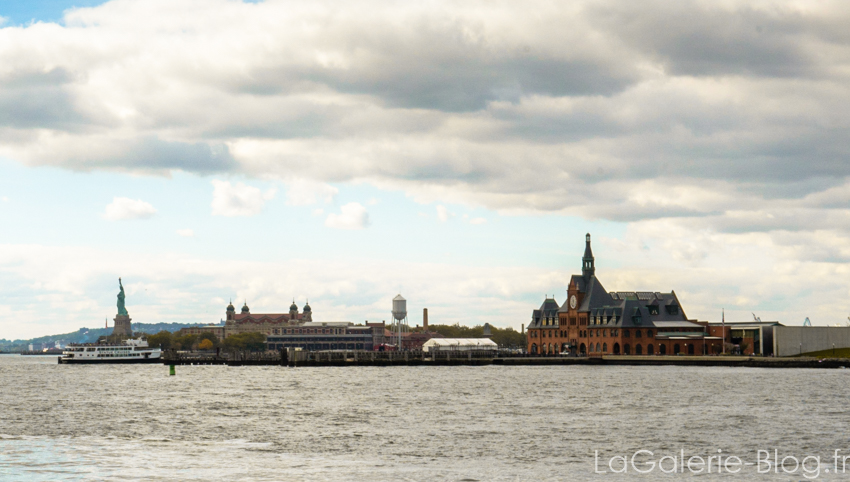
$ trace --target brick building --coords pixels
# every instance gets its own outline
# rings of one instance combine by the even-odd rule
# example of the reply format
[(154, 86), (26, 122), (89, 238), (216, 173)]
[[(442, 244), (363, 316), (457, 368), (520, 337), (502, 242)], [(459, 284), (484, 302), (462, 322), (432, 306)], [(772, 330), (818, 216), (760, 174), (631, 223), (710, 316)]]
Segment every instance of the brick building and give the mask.
[(288, 313), (274, 313), (252, 314), (246, 302), (242, 307), (240, 313), (236, 313), (235, 308), (231, 302), (226, 308), (225, 326), (213, 325), (181, 329), (179, 333), (198, 334), (209, 332), (215, 334), (220, 340), (235, 334), (257, 332), (267, 335), (280, 334), (282, 329), (305, 323), (312, 322), (312, 310), (308, 301), (305, 305), (302, 313), (299, 309), (293, 300)]
[(178, 332), (184, 334), (214, 333), (220, 340), (236, 334), (257, 332), (266, 335), (266, 342), (268, 350), (278, 350), (286, 348), (301, 348), (305, 350), (372, 350), (385, 343), (386, 323), (367, 323), (363, 325), (356, 325), (350, 322), (312, 322), (312, 310), (309, 303), (305, 304), (303, 311), (299, 312), (298, 306), (293, 302), (288, 313), (269, 313), (257, 314), (251, 313), (247, 303), (241, 308), (241, 312), (237, 314), (232, 302), (227, 306), (225, 324), (185, 328)]
[(708, 334), (707, 324), (688, 319), (674, 291), (668, 293), (656, 292), (607, 292), (595, 274), (595, 261), (591, 248), (591, 234), (587, 234), (581, 275), (573, 275), (567, 288), (567, 299), (560, 307), (554, 298), (546, 298), (540, 308), (533, 311), (532, 318), (527, 330), (527, 351), (533, 354), (550, 354), (568, 352), (572, 355), (649, 355), (702, 354), (715, 352), (722, 348), (722, 337)]

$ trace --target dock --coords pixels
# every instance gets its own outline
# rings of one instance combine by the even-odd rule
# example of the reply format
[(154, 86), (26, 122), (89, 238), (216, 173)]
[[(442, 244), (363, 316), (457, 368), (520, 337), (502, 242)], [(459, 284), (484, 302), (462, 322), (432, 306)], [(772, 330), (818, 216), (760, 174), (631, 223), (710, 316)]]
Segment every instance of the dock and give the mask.
[(165, 365), (217, 365), (236, 366), (339, 367), (374, 366), (474, 366), (495, 365), (518, 366), (567, 365), (611, 366), (686, 366), (719, 367), (783, 368), (826, 368), (835, 369), (850, 368), (850, 358), (766, 357), (740, 356), (643, 356), (611, 355), (592, 357), (572, 357), (506, 356), (494, 353), (452, 352), (427, 353), (419, 351), (385, 352), (363, 351), (282, 351), (278, 352), (243, 352), (220, 355), (203, 353), (165, 353), (162, 360)]

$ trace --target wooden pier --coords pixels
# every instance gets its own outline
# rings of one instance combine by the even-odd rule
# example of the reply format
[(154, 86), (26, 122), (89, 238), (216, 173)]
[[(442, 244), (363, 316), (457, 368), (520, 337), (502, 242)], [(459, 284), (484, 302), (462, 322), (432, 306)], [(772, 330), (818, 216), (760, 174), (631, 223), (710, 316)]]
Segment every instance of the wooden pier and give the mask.
[(826, 358), (822, 359), (801, 357), (785, 358), (734, 356), (633, 356), (569, 357), (507, 356), (491, 352), (445, 352), (427, 353), (418, 351), (385, 352), (363, 351), (304, 351), (286, 350), (278, 352), (245, 352), (221, 354), (165, 352), (163, 356), (163, 364), (170, 365), (279, 366), (295, 367), (360, 366), (473, 366), (494, 365), (519, 366), (562, 365), (615, 366), (659, 366), (663, 365), (717, 367), (796, 368), (850, 368), (850, 358)]

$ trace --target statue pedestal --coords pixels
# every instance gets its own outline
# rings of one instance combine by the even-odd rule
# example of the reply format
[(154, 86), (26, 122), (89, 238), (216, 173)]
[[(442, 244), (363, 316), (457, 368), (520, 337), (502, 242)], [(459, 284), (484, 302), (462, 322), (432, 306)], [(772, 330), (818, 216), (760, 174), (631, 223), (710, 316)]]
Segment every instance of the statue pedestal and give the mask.
[(113, 335), (132, 336), (131, 322), (131, 318), (127, 315), (117, 315), (114, 319), (114, 326), (112, 334)]

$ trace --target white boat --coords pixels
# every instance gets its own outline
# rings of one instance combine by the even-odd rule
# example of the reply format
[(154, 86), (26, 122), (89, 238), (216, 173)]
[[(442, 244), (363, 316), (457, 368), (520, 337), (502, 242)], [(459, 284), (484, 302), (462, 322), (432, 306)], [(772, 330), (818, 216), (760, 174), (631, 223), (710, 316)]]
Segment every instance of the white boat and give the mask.
[(147, 341), (143, 339), (129, 339), (119, 344), (100, 343), (86, 344), (69, 344), (58, 359), (59, 364), (86, 364), (141, 363), (161, 363), (162, 349), (149, 347)]

